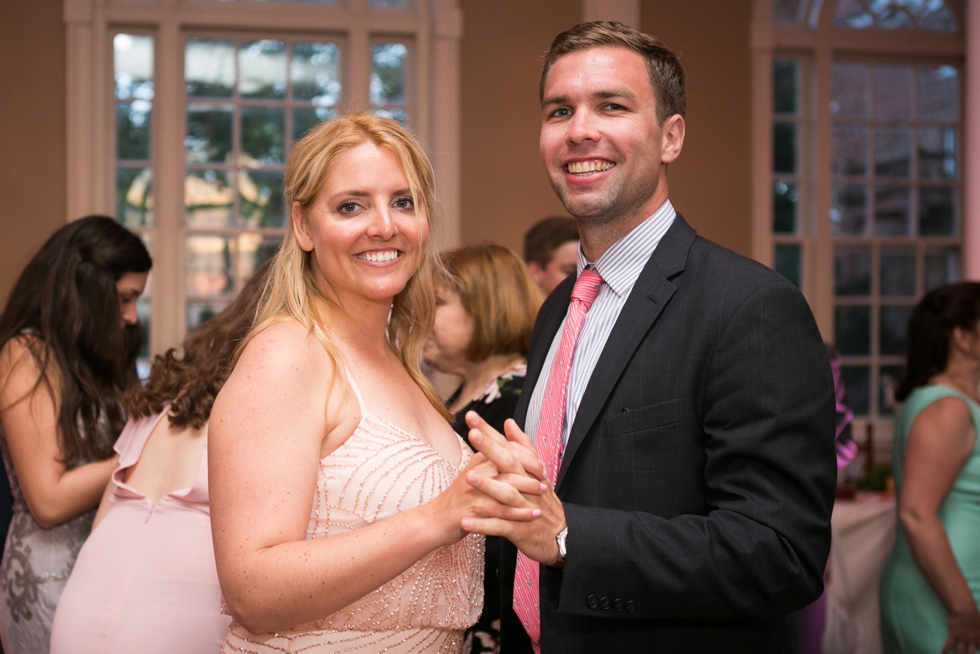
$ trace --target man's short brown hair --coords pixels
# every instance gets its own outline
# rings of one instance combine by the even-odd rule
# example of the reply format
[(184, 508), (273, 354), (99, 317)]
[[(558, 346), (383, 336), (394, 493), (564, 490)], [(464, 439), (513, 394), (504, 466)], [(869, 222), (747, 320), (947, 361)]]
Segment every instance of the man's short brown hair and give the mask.
[(684, 116), (686, 101), (684, 86), (685, 76), (677, 56), (656, 38), (628, 27), (618, 22), (596, 21), (579, 24), (560, 34), (555, 38), (545, 56), (540, 85), (540, 99), (543, 100), (546, 80), (553, 65), (561, 56), (575, 51), (604, 46), (624, 47), (641, 55), (646, 61), (650, 80), (657, 104), (657, 121), (661, 124), (669, 117), (676, 114)]
[(579, 236), (577, 224), (572, 218), (564, 217), (548, 217), (537, 222), (527, 231), (524, 237), (523, 249), (524, 259), (526, 263), (536, 262), (541, 268), (546, 268), (552, 260), (555, 251), (566, 243), (579, 240)]

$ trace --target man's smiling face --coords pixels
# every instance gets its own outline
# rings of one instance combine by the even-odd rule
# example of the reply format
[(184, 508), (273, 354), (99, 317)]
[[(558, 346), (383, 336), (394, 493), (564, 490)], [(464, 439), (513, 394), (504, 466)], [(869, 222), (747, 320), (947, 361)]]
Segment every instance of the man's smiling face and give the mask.
[(662, 134), (657, 119), (655, 96), (644, 57), (634, 51), (618, 46), (598, 46), (560, 56), (549, 72), (544, 86), (540, 148), (552, 185), (568, 212), (584, 224), (647, 218), (666, 198), (666, 183), (658, 192), (661, 164)]

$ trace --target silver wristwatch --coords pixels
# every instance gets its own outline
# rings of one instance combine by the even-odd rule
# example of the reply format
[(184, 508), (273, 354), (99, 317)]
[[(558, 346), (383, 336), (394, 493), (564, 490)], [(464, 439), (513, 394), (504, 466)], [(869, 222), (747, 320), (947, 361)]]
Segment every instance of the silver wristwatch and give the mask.
[(556, 535), (556, 542), (559, 554), (559, 557), (552, 567), (562, 568), (564, 564), (567, 552), (566, 540), (567, 538), (568, 530), (567, 526)]

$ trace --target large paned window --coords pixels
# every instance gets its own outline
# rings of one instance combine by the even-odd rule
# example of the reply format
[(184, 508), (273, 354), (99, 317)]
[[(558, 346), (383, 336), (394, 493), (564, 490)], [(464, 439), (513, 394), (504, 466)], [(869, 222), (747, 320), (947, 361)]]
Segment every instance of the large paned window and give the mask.
[[(150, 283), (139, 305), (139, 317), (151, 339), (143, 358), (177, 344), (185, 333), (225, 307), (259, 266), (277, 250), (288, 224), (282, 186), (286, 160), (295, 141), (318, 123), (350, 108), (367, 110), (402, 122), (431, 149), (436, 170), (458, 165), (458, 89), (453, 74), (463, 22), (455, 0), (66, 0), (65, 16), (69, 27), (69, 219), (88, 213), (110, 213), (145, 240), (155, 261)], [(441, 191), (448, 220), (458, 220), (452, 176)]]
[(883, 441), (891, 432), (892, 390), (904, 363), (905, 329), (911, 308), (929, 289), (961, 279), (962, 271), (962, 71), (964, 47), (962, 3), (951, 0), (770, 0), (767, 5), (771, 39), (756, 38), (755, 75), (765, 75), (765, 105), (756, 99), (756, 135), (770, 142), (766, 153), (756, 150), (756, 229), (766, 233), (755, 241), (755, 254), (804, 290), (825, 338), (840, 350), (851, 408)]

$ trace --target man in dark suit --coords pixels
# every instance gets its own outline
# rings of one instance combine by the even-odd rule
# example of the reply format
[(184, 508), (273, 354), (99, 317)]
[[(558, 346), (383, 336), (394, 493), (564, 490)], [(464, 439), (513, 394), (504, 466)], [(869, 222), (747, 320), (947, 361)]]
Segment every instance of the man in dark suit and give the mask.
[[(541, 85), (542, 119), (540, 149), (554, 189), (580, 227), (579, 277), (599, 275), (598, 292), (571, 338), (573, 354), (568, 372), (562, 372), (562, 336), (569, 328), (574, 279), (568, 277), (545, 301), (535, 327), (522, 399), (504, 445), (471, 415), (475, 445), (504, 471), (513, 471), (513, 453), (535, 447), (545, 469), (554, 465), (553, 491), (515, 497), (501, 492), (504, 481), (468, 476), (471, 483), (502, 503), (536, 505), (541, 517), (523, 523), (492, 518), (463, 520), (463, 529), (507, 537), (532, 562), (530, 572), (518, 572), (518, 587), (534, 589), (526, 574), (539, 577), (538, 605), (518, 616), (511, 610), (517, 551), (511, 546), (501, 553), (503, 653), (532, 651), (528, 634), (540, 629), (540, 652), (693, 652), (757, 653), (793, 651), (786, 615), (818, 598), (830, 542), (830, 521), (835, 481), (833, 384), (824, 346), (805, 299), (791, 283), (767, 268), (699, 237), (668, 201), (667, 165), (679, 156), (684, 140), (684, 76), (677, 58), (657, 40), (616, 23), (583, 23), (557, 37), (546, 57)], [(557, 415), (558, 442), (551, 465), (540, 434)], [(556, 391), (563, 400), (560, 411), (541, 410), (548, 403)], [(532, 446), (518, 426), (537, 442)]]

